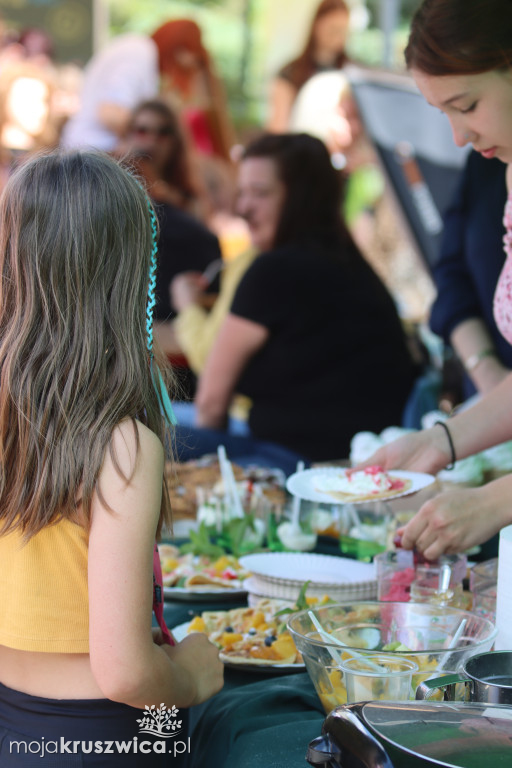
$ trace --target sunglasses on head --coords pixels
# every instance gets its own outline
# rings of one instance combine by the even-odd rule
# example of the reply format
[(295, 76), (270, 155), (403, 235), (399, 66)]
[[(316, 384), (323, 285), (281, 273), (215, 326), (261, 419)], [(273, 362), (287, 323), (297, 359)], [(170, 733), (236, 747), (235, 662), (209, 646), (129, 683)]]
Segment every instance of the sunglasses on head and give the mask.
[(174, 135), (174, 129), (170, 126), (163, 126), (156, 128), (148, 126), (141, 125), (137, 125), (132, 127), (132, 134), (140, 137), (155, 136), (159, 138), (163, 138), (168, 137)]

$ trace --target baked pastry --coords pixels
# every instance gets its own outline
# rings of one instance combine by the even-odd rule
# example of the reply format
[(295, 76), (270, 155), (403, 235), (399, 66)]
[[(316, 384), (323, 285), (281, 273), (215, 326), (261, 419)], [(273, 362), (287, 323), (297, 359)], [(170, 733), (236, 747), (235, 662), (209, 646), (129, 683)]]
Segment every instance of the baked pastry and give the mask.
[(358, 501), (385, 499), (406, 492), (412, 485), (411, 479), (388, 474), (379, 466), (371, 466), (359, 471), (343, 471), (321, 475), (315, 478), (315, 490), (328, 494), (335, 500), (348, 503)]

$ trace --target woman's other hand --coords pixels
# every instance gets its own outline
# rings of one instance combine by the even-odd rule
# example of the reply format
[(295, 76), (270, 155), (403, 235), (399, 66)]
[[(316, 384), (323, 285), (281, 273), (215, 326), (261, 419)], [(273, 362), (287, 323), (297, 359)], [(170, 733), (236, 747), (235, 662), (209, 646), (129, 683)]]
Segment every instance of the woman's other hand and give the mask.
[(401, 537), (401, 546), (406, 549), (418, 549), (428, 560), (435, 560), (442, 554), (456, 554), (486, 541), (512, 521), (512, 511), (510, 505), (510, 495), (512, 488), (512, 474), (500, 479), (479, 488), (455, 490), (443, 493), (426, 502), (408, 524), (397, 532)]
[(200, 303), (200, 298), (208, 285), (200, 272), (194, 272), (190, 271), (179, 274), (172, 280), (170, 287), (170, 293), (171, 303), (179, 313), (189, 306)]

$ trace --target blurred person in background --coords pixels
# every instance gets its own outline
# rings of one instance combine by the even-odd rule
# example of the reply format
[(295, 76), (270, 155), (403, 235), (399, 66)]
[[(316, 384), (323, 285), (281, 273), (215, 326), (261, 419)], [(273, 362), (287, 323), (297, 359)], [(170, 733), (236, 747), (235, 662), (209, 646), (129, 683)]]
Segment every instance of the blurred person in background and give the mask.
[(289, 122), (295, 100), (299, 92), (306, 82), (317, 73), (341, 68), (347, 63), (346, 46), (350, 20), (349, 7), (344, 0), (322, 0), (315, 13), (311, 23), (305, 47), (298, 57), (280, 69), (271, 84), (269, 104), (269, 113), (266, 126), (269, 131), (280, 133), (288, 131), (290, 127)]
[(366, 130), (346, 74), (339, 70), (319, 73), (310, 78), (298, 94), (290, 119), (290, 132), (307, 132), (321, 139), (329, 150), (332, 163), (345, 178), (345, 191), (343, 205), (343, 216), (358, 247), (389, 290), (400, 308), (401, 316), (415, 322), (424, 322), (435, 295), (432, 279), (424, 264), (417, 256), (403, 225), (394, 195), (386, 183), (374, 145)]
[(51, 110), (51, 106), (55, 85), (53, 81), (44, 71), (30, 62), (21, 61), (16, 63), (11, 63), (0, 70), (0, 146), (1, 150), (0, 173), (0, 185), (3, 187), (12, 169), (29, 153), (56, 146), (58, 139), (58, 128)]
[(154, 33), (153, 38), (163, 52), (162, 56), (165, 69), (163, 84), (164, 91), (179, 112), (195, 153), (195, 169), (206, 203), (204, 212), (208, 226), (215, 231), (221, 242), (223, 252), (228, 258), (235, 251), (242, 250), (246, 244), (246, 234), (240, 223), (232, 214), (232, 205), (234, 197), (235, 175), (231, 154), (236, 142), (234, 130), (223, 84), (216, 74), (212, 58), (204, 44), (199, 26), (192, 20), (180, 19), (169, 22)]
[(126, 142), (123, 146), (132, 164), (143, 178), (149, 194), (154, 202), (159, 224), (157, 287), (157, 303), (154, 312), (155, 320), (167, 320), (176, 313), (170, 302), (168, 287), (174, 276), (186, 270), (204, 271), (210, 263), (222, 258), (217, 237), (192, 214), (191, 210), (198, 200), (198, 193), (191, 174), (190, 162), (177, 115), (163, 101), (151, 100), (137, 106), (132, 116)]
[(464, 373), (462, 393), (465, 399), (477, 393), (484, 394), (490, 391), (506, 377), (512, 368), (512, 347), (499, 331), (493, 313), (493, 301), (497, 283), (505, 261), (503, 211), (507, 197), (505, 165), (497, 159), (486, 159), (474, 151), (469, 154), (464, 171), (453, 201), (445, 215), (440, 257), (433, 270), (433, 274), (438, 292), (430, 315), (430, 326), (455, 352), (461, 362)]
[(53, 122), (60, 136), (63, 127), (70, 117), (76, 113), (80, 105), (79, 95), (82, 83), (82, 70), (77, 64), (70, 62), (60, 64), (55, 61), (55, 49), (53, 40), (46, 30), (36, 27), (28, 27), (21, 30), (18, 40), (23, 59), (31, 62), (34, 66), (39, 68), (53, 83), (52, 96), (50, 108)]
[(174, 20), (164, 24), (151, 35), (125, 34), (114, 39), (90, 61), (85, 71), (80, 110), (65, 126), (62, 142), (65, 147), (88, 146), (111, 152), (126, 134), (132, 109), (140, 102), (157, 96), (161, 86), (162, 93), (173, 95), (177, 100), (180, 108), (187, 106), (201, 107), (204, 111), (206, 124), (210, 131), (210, 150), (228, 158), (231, 137), (228, 133), (229, 118), (222, 97), (222, 87), (212, 70), (210, 59), (201, 42), (200, 31), (195, 22), (187, 20)]
[(152, 99), (139, 103), (131, 114), (126, 137), (117, 150), (117, 154), (128, 153), (146, 179), (152, 199), (158, 202), (170, 204), (202, 219), (201, 212), (205, 215), (205, 202), (201, 200), (201, 191), (195, 167), (193, 154), (178, 112), (162, 99)]
[(260, 252), (242, 278), (200, 378), (196, 400), (197, 426), (216, 430), (224, 428), (234, 392), (250, 397), (249, 427), (252, 437), (282, 446), (315, 462), (348, 456), (350, 438), (359, 430), (378, 431), (400, 420), (417, 371), (409, 355), (402, 327), (391, 297), (358, 250), (340, 216), (341, 184), (323, 142), (305, 134), (266, 135), (249, 144), (241, 159), (238, 184), (238, 211), (247, 219), (254, 247)]
[[(148, 192), (154, 203), (159, 225), (158, 242), (158, 266), (156, 275), (155, 338), (162, 348), (166, 345), (159, 338), (160, 326), (176, 315), (176, 309), (170, 301), (168, 286), (176, 275), (189, 270), (196, 270), (201, 274), (211, 262), (221, 260), (221, 254), (218, 239), (195, 215), (201, 204), (198, 188), (193, 178), (191, 157), (178, 116), (165, 102), (156, 99), (143, 102), (136, 107), (132, 114), (126, 138), (118, 152), (130, 159), (132, 165), (144, 180)], [(192, 397), (195, 389), (195, 378), (180, 350), (167, 344), (166, 353), (178, 372), (183, 396)], [(215, 293), (218, 289), (218, 280), (213, 280), (209, 290)]]
[[(183, 350), (197, 375), (201, 374), (210, 351), (225, 317), (228, 313), (239, 282), (259, 251), (255, 242), (248, 230), (249, 239), (247, 246), (240, 251), (233, 260), (228, 259), (221, 276), (221, 291), (210, 312), (203, 306), (203, 292), (206, 286), (204, 279), (200, 272), (186, 272), (176, 277), (171, 284), (172, 305), (178, 310), (178, 316), (167, 330), (167, 340), (161, 335), (161, 342), (171, 350), (176, 343)], [(358, 149), (361, 137), (360, 122), (356, 125), (351, 116), (349, 122), (340, 110), (340, 101), (349, 84), (341, 71), (318, 74), (311, 79), (299, 95), (300, 104), (294, 111), (292, 119), (293, 131), (299, 133), (309, 133), (323, 140), (332, 154), (342, 151), (356, 153), (360, 158), (363, 153)], [(179, 416), (180, 423), (192, 423), (195, 419), (195, 409), (192, 405), (186, 410), (180, 405)], [(314, 81), (319, 81), (320, 89), (314, 88), (313, 105), (308, 98), (302, 100), (302, 95)], [(240, 403), (238, 399), (234, 411), (240, 415)], [(350, 171), (360, 163), (350, 161)], [(238, 432), (239, 428), (230, 418), (230, 427), (236, 426)], [(370, 156), (374, 163), (374, 152)]]
[(190, 132), (194, 145), (202, 154), (216, 156), (229, 161), (231, 149), (235, 143), (235, 137), (225, 93), (223, 85), (216, 73), (212, 59), (203, 42), (200, 28), (194, 21), (187, 19), (172, 20), (159, 28), (153, 35), (153, 39), (161, 52), (161, 58), (163, 69), (163, 87), (176, 101), (181, 111), (182, 117)]
[(20, 33), (18, 42), (23, 48), (25, 57), (31, 60), (32, 63), (43, 68), (53, 65), (55, 53), (53, 40), (49, 34), (43, 29), (36, 27), (28, 27), (23, 29)]

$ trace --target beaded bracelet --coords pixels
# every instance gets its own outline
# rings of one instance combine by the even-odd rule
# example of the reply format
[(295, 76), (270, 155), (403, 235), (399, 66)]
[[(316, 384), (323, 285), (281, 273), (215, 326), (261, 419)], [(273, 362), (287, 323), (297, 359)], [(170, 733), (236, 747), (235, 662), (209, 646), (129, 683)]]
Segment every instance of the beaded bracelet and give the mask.
[(464, 369), (469, 373), (475, 369), (479, 364), (483, 360), (488, 357), (496, 357), (496, 352), (493, 348), (489, 348), (481, 351), (470, 356), (470, 357), (463, 361)]
[(438, 420), (434, 424), (434, 426), (438, 425), (442, 427), (445, 431), (448, 441), (450, 447), (451, 455), (451, 460), (450, 464), (445, 467), (446, 470), (451, 470), (454, 468), (456, 461), (456, 456), (454, 444), (451, 433), (446, 422)]

